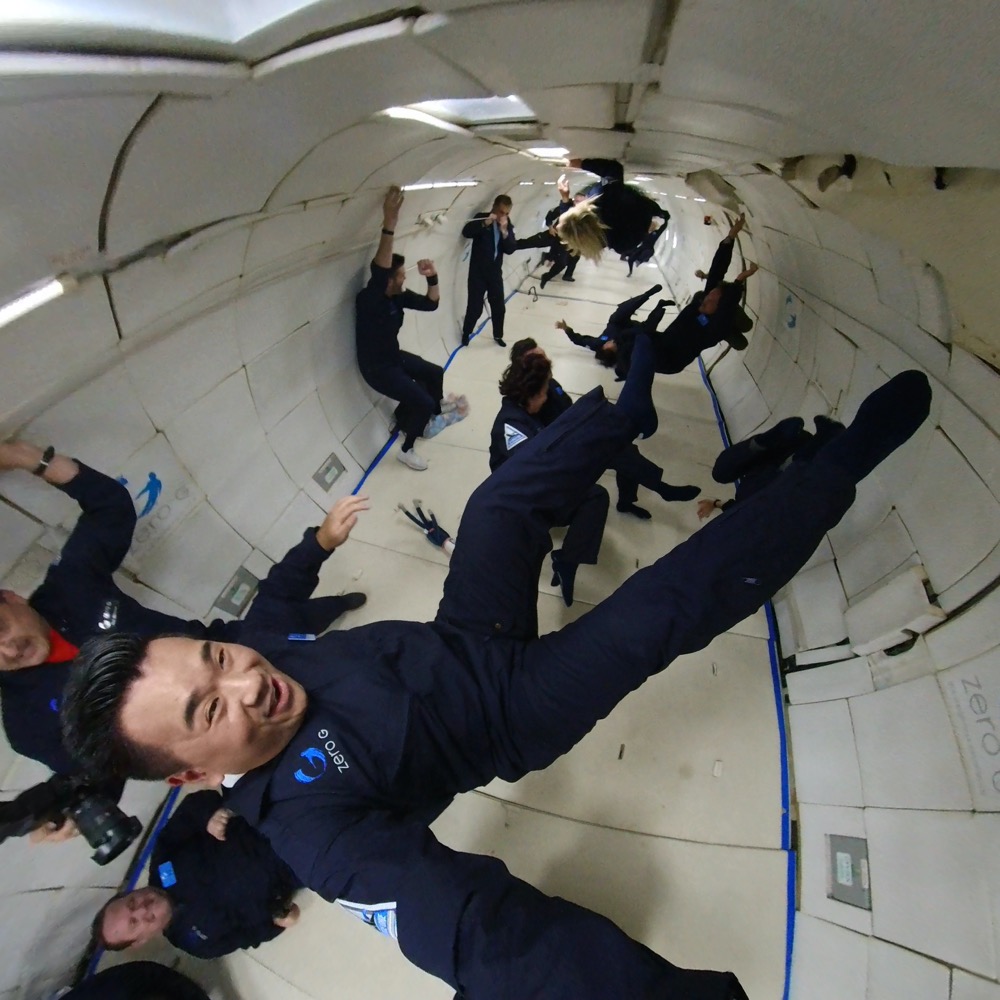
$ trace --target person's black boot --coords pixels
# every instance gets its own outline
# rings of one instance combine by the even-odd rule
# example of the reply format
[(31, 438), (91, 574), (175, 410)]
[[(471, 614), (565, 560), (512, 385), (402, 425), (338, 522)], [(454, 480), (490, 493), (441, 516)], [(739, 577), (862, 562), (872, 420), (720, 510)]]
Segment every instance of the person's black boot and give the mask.
[(662, 481), (654, 490), (666, 501), (685, 501), (693, 499), (699, 495), (701, 491), (700, 488), (694, 485), (675, 486)]
[(649, 520), (652, 516), (649, 511), (637, 505), (633, 502), (625, 503), (619, 500), (616, 505), (616, 510), (622, 513), (631, 515), (641, 520)]
[(562, 550), (552, 550), (551, 556), (552, 562), (552, 578), (551, 585), (560, 587), (565, 605), (569, 608), (573, 603), (575, 576), (579, 565), (564, 560), (562, 556)]

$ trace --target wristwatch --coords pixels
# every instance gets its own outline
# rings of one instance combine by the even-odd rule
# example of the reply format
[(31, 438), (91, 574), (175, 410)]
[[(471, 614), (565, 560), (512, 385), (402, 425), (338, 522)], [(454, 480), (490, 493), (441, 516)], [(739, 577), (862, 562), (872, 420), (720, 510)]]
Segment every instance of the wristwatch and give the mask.
[(32, 470), (32, 474), (39, 477), (43, 476), (55, 454), (55, 450), (54, 446), (50, 445), (43, 451), (39, 464)]

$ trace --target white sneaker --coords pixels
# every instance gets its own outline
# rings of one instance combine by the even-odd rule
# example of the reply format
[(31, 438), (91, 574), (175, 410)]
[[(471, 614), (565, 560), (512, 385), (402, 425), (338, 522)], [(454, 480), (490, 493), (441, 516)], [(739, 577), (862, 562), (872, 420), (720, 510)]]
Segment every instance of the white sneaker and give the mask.
[(449, 393), (448, 396), (440, 401), (440, 414), (446, 414), (454, 410), (458, 405), (457, 399), (453, 393)]
[(428, 461), (419, 455), (412, 448), (408, 451), (400, 451), (396, 453), (397, 460), (415, 471), (425, 471), (428, 467)]

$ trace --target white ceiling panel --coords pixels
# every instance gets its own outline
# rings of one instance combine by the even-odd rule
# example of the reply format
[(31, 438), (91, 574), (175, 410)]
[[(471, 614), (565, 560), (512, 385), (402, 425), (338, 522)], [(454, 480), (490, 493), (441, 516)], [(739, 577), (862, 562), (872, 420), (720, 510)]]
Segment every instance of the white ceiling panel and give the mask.
[[(423, 37), (424, 44), (475, 76), (500, 96), (551, 87), (634, 80), (642, 60), (642, 50), (652, 5), (650, 0), (550, 0), (533, 4), (487, 4), (470, 11), (454, 14), (449, 24)], [(530, 6), (530, 29), (525, 20)]]
[[(328, 53), (272, 73), (212, 101), (166, 101), (142, 128), (125, 164), (111, 211), (109, 237), (114, 252), (126, 252), (165, 236), (236, 215), (259, 211), (281, 180), (310, 150), (335, 133), (385, 107), (434, 98), (485, 95), (482, 88), (405, 36), (365, 46)], [(374, 75), (370, 69), (376, 64), (384, 69)]]
[(0, 135), (4, 136), (0, 165), (0, 302), (11, 298), (29, 284), (97, 256), (99, 218), (115, 159), (123, 142), (152, 99), (144, 96), (106, 97), (96, 100), (76, 99), (22, 102), (0, 106)]
[(578, 127), (608, 129), (615, 125), (614, 86), (609, 85), (581, 85), (523, 92), (519, 94), (535, 113), (539, 121), (563, 127)]

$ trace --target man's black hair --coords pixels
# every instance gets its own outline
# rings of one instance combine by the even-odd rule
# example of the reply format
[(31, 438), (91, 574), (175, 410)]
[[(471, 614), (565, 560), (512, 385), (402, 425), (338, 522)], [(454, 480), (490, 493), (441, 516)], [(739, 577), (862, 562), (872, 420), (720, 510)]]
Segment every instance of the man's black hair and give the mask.
[(146, 780), (162, 780), (184, 769), (184, 765), (167, 751), (139, 744), (125, 736), (120, 725), (121, 710), (130, 688), (138, 678), (152, 638), (125, 633), (94, 637), (83, 644), (71, 670), (69, 681), (64, 692), (61, 719), (63, 741), (68, 751), (83, 767), (88, 775), (97, 778), (113, 777)]
[(405, 264), (405, 258), (403, 255), (393, 252), (391, 260), (391, 270), (394, 272)]
[(617, 362), (617, 345), (615, 351), (605, 351), (603, 342), (594, 349), (595, 358), (603, 367), (611, 368), (615, 366)]

